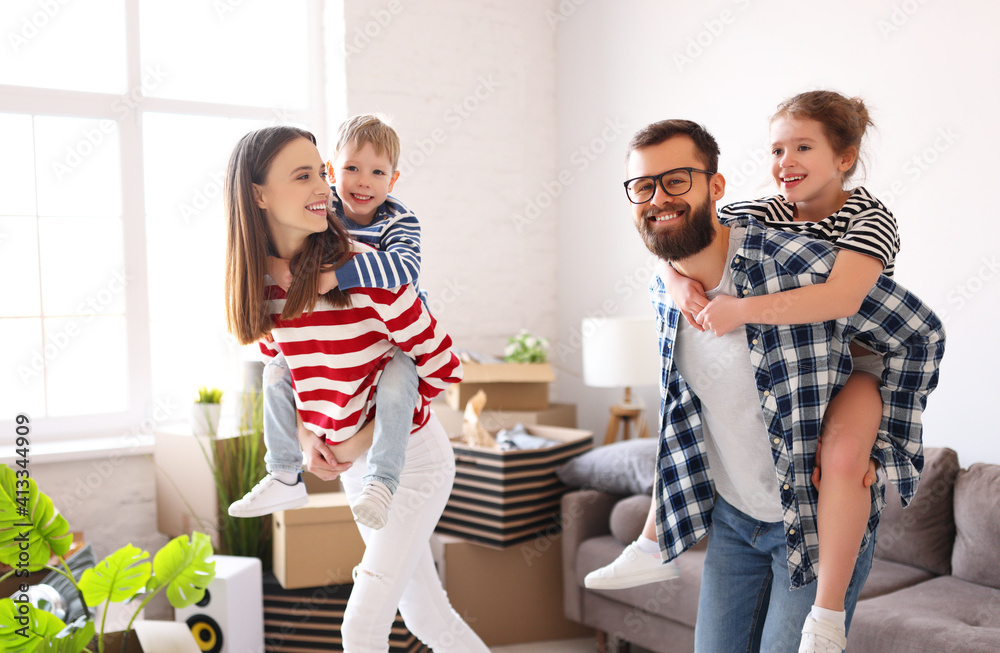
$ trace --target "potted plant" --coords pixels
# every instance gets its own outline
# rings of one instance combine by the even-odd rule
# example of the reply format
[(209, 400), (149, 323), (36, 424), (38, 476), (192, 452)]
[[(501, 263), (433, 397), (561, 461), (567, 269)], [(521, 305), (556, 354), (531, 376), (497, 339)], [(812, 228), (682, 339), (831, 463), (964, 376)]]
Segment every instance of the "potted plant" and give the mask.
[(227, 555), (256, 557), (260, 559), (264, 569), (269, 569), (271, 564), (271, 515), (253, 518), (234, 518), (227, 514), (227, 507), (251, 490), (267, 473), (264, 459), (262, 395), (258, 392), (243, 392), (241, 398), (241, 422), (239, 435), (221, 438), (209, 436), (209, 449), (203, 448), (203, 452), (212, 472), (217, 492), (219, 523), (215, 525), (218, 529), (220, 551)]
[[(44, 569), (60, 573), (71, 583), (88, 607), (103, 602), (106, 611), (108, 604), (142, 598), (125, 630), (119, 633), (105, 633), (103, 617), (98, 631), (90, 614), (69, 625), (54, 615), (23, 601), (24, 584), (14, 599), (0, 599), (0, 650), (21, 653), (44, 651), (56, 653), (77, 653), (94, 650), (103, 653), (109, 644), (121, 651), (135, 650), (135, 637), (129, 638), (135, 619), (152, 597), (164, 590), (174, 608), (190, 606), (202, 599), (206, 588), (213, 579), (215, 563), (208, 560), (213, 554), (209, 536), (199, 532), (174, 538), (149, 561), (150, 553), (128, 544), (85, 571), (77, 582), (63, 558), (69, 550), (72, 539), (67, 521), (61, 516), (49, 497), (39, 490), (34, 480), (3, 465), (0, 469), (0, 561), (14, 568), (2, 579)], [(47, 565), (53, 555), (58, 559), (58, 566)]]
[(192, 408), (192, 419), (191, 424), (194, 435), (199, 436), (211, 436), (217, 434), (221, 411), (221, 399), (223, 392), (217, 388), (209, 388), (202, 386), (198, 391), (198, 396)]
[(533, 336), (526, 330), (521, 330), (517, 335), (510, 337), (504, 351), (504, 361), (510, 363), (546, 363), (547, 359), (549, 343), (548, 339)]

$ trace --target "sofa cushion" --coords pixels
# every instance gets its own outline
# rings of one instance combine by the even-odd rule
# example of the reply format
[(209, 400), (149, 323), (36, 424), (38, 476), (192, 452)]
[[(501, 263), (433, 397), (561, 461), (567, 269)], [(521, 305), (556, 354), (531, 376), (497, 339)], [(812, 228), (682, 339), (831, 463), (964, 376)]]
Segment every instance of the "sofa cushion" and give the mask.
[[(1000, 507), (1000, 465), (978, 463), (965, 470), (960, 471), (955, 486), (955, 522), (957, 531), (952, 559), (952, 574), (957, 578), (1000, 589)], [(994, 612), (1000, 613), (1000, 602), (994, 606)]]
[(619, 543), (626, 545), (635, 541), (642, 532), (651, 505), (651, 496), (638, 494), (618, 501), (611, 512), (609, 523), (611, 533)]
[(877, 537), (876, 556), (883, 559), (915, 566), (938, 575), (947, 575), (951, 572), (952, 550), (955, 535), (954, 514), (954, 487), (959, 465), (957, 453), (949, 448), (927, 448), (925, 452), (925, 463), (917, 492), (905, 511), (901, 506), (899, 493), (887, 482), (885, 496), (887, 504), (883, 511)]
[(873, 562), (870, 572), (860, 595), (861, 600), (872, 598), (900, 590), (934, 578), (935, 574), (925, 570), (905, 564), (898, 563), (876, 558)]
[(599, 447), (572, 459), (566, 464), (556, 468), (556, 473), (562, 482), (568, 486), (594, 488), (608, 493), (625, 495), (640, 494), (651, 495), (652, 491), (658, 443), (654, 438), (638, 438)]
[(858, 602), (849, 634), (847, 650), (857, 652), (908, 651), (932, 652), (959, 651), (966, 653), (995, 653), (1000, 650), (1000, 590), (970, 583), (948, 576), (942, 576), (890, 594)]
[[(670, 619), (693, 628), (696, 620), (698, 594), (700, 590), (701, 571), (706, 551), (692, 549), (678, 556), (677, 560), (681, 570), (680, 578), (622, 590), (587, 590), (612, 600), (637, 607), (646, 612)], [(578, 551), (576, 580), (579, 586), (583, 587), (584, 576), (591, 571), (607, 565), (621, 554), (623, 547), (610, 535), (592, 538), (583, 542)]]

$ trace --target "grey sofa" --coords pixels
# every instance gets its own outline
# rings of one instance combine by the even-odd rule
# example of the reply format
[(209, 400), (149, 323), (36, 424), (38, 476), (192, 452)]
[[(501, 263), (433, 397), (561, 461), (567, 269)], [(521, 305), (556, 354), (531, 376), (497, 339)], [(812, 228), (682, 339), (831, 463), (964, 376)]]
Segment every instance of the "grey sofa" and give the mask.
[[(888, 507), (883, 511), (873, 567), (857, 608), (849, 636), (848, 651), (854, 653), (919, 652), (1000, 653), (1000, 465), (976, 464), (961, 470), (954, 450), (928, 448), (920, 490), (906, 511), (900, 507), (898, 496), (890, 486), (886, 492)], [(564, 607), (567, 618), (659, 653), (691, 652), (705, 542), (677, 558), (683, 574), (677, 580), (625, 590), (609, 591), (585, 590), (583, 580), (587, 573), (612, 561), (639, 532), (649, 506), (649, 496), (636, 495), (625, 497), (591, 489), (582, 489), (565, 494), (562, 501), (563, 525)]]

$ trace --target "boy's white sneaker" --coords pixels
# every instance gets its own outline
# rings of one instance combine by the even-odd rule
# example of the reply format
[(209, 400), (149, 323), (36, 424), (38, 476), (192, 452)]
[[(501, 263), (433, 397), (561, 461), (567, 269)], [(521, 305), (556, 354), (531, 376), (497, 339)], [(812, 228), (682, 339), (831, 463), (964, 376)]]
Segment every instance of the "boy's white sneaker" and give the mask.
[(845, 629), (825, 619), (818, 619), (809, 614), (804, 624), (798, 653), (842, 653), (846, 648), (847, 641)]
[(609, 590), (629, 588), (649, 583), (671, 580), (680, 576), (680, 570), (675, 560), (663, 565), (660, 559), (644, 552), (643, 553), (634, 542), (626, 547), (616, 560), (604, 567), (591, 572), (584, 579), (585, 588)]
[(297, 477), (296, 482), (290, 486), (269, 473), (249, 492), (242, 498), (231, 504), (228, 509), (228, 514), (233, 517), (248, 518), (263, 516), (277, 511), (301, 507), (308, 503), (308, 495), (301, 477)]
[(361, 494), (351, 507), (352, 512), (357, 522), (374, 530), (378, 530), (384, 527), (387, 521), (390, 504), (392, 500), (392, 495), (387, 486), (375, 479), (364, 483)]

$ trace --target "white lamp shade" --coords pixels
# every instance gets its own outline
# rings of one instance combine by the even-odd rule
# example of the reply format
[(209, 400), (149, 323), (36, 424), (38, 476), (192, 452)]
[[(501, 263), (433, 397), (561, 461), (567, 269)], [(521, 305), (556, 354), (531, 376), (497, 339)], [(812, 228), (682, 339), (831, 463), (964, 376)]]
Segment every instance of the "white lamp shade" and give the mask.
[(633, 387), (659, 384), (661, 360), (655, 322), (652, 317), (615, 317), (611, 318), (585, 318), (582, 323), (583, 372), (585, 385), (596, 387)]

